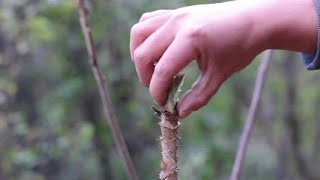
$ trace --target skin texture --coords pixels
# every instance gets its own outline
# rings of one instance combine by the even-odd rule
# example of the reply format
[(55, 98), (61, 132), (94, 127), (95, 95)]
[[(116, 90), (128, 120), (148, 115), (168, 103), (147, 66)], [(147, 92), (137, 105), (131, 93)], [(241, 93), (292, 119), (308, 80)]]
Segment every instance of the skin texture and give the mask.
[(199, 77), (193, 85), (182, 98), (178, 106), (179, 116), (183, 118), (205, 105), (206, 105), (222, 84), (233, 74), (249, 65), (258, 54), (267, 49), (281, 49), (312, 53), (316, 52), (317, 44), (317, 17), (314, 2), (310, 0), (240, 0), (223, 3), (190, 6), (172, 10), (159, 10), (143, 14), (139, 22), (132, 27), (130, 41), (130, 51), (140, 82), (149, 88), (150, 93), (155, 102), (162, 106), (165, 102), (172, 77), (177, 74), (193, 60), (197, 62), (200, 73)]

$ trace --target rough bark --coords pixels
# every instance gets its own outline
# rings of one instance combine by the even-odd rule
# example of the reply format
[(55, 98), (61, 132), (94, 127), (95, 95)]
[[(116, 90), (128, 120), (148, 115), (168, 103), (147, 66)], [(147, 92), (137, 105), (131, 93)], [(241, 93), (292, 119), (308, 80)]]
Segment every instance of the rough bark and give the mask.
[(161, 131), (161, 135), (160, 139), (162, 159), (161, 164), (161, 171), (159, 177), (162, 180), (178, 180), (178, 153), (179, 141), (180, 137), (178, 136), (178, 132), (180, 124), (179, 119), (179, 114), (176, 107), (178, 100), (177, 96), (183, 83), (184, 74), (181, 73), (174, 77), (171, 87), (168, 93), (167, 101), (160, 111), (155, 108), (153, 108), (156, 116), (160, 118), (160, 122), (159, 123)]
[(163, 180), (177, 180), (178, 178), (178, 145), (179, 139), (178, 135), (179, 125), (180, 125), (177, 113), (172, 113), (168, 111), (164, 110), (162, 111), (161, 112), (161, 120), (159, 124), (161, 129), (162, 137), (160, 138), (161, 140), (162, 157), (160, 179)]

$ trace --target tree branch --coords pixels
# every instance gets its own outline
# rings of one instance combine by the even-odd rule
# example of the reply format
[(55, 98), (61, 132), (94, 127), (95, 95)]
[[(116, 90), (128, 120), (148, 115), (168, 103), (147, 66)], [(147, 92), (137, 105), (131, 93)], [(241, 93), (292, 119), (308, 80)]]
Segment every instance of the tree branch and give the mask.
[(104, 114), (108, 124), (111, 129), (112, 133), (116, 146), (116, 148), (125, 165), (126, 169), (128, 175), (131, 180), (138, 180), (135, 168), (132, 161), (126, 145), (116, 117), (113, 111), (111, 103), (109, 96), (110, 93), (108, 89), (106, 80), (104, 76), (102, 75), (97, 58), (97, 55), (88, 18), (88, 10), (85, 5), (84, 0), (78, 0), (77, 3), (78, 3), (79, 19), (85, 39), (87, 51), (89, 56), (89, 60), (91, 67), (93, 73), (96, 80), (99, 92), (103, 106)]
[(179, 100), (178, 98), (180, 90), (184, 80), (184, 73), (180, 73), (174, 77), (169, 92), (168, 90), (168, 95), (167, 100), (164, 106), (163, 105), (159, 111), (154, 106), (153, 109), (155, 114), (160, 120), (159, 124), (160, 126), (161, 134), (160, 141), (162, 158), (161, 165), (161, 171), (159, 177), (160, 180), (178, 180), (178, 153), (179, 141), (180, 137), (178, 135), (179, 128), (180, 126), (179, 117), (177, 109), (177, 105)]
[(231, 180), (239, 180), (240, 178), (240, 172), (242, 168), (243, 162), (248, 145), (249, 140), (255, 120), (256, 115), (258, 110), (258, 107), (265, 82), (267, 73), (271, 58), (272, 58), (272, 50), (267, 50), (264, 55), (264, 57), (260, 65), (258, 70), (254, 92), (250, 107), (246, 119), (243, 131), (241, 135), (235, 161), (233, 167), (232, 173), (230, 179)]

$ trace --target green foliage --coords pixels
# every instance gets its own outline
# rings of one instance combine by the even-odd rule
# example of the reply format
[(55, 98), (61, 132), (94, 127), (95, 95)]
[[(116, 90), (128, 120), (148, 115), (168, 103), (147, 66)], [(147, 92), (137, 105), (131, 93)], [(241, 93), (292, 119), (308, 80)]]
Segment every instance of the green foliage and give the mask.
[[(90, 71), (82, 34), (79, 23), (75, 0), (54, 0), (14, 1), (6, 0), (0, 3), (0, 44), (0, 73), (0, 179), (42, 180), (47, 179), (114, 179), (118, 180), (127, 179), (123, 165), (115, 150), (110, 130), (104, 119), (100, 100), (97, 95), (97, 87)], [(147, 11), (166, 8), (175, 8), (183, 6), (211, 2), (206, 0), (164, 1), (114, 1), (96, 0), (89, 4), (91, 11), (90, 20), (100, 63), (108, 80), (113, 106), (117, 113), (125, 138), (141, 179), (156, 179), (160, 164), (160, 154), (158, 138), (160, 134), (157, 120), (153, 115), (150, 107), (154, 104), (147, 89), (138, 82), (133, 64), (130, 60), (128, 49), (130, 27), (138, 21), (140, 15)], [(229, 79), (220, 89), (207, 106), (196, 112), (182, 122), (181, 132), (180, 179), (227, 179), (231, 168), (239, 136), (250, 101), (257, 67), (262, 56), (258, 56), (256, 60), (244, 71)], [(288, 56), (288, 52), (277, 52), (272, 63), (267, 85), (263, 96), (258, 118), (246, 161), (243, 179), (273, 179), (281, 171), (286, 178), (297, 176), (295, 161), (291, 155), (292, 149), (288, 142), (288, 129), (284, 122), (284, 114), (289, 111), (286, 107), (287, 78), (284, 62)], [(319, 102), (317, 73), (307, 73), (295, 59), (291, 62), (297, 64), (294, 74), (298, 76), (295, 85), (296, 95), (291, 97), (296, 99), (293, 111), (301, 129), (299, 136), (302, 142), (299, 147), (308, 163), (318, 168), (320, 130), (318, 125), (317, 110)], [(198, 74), (194, 62), (185, 71), (187, 75), (182, 93), (190, 87)]]
[(54, 39), (54, 33), (52, 30), (52, 28), (50, 22), (45, 18), (40, 16), (36, 16), (29, 19), (28, 24), (29, 31), (31, 32), (30, 34), (30, 38), (33, 40), (38, 42), (49, 43)]
[(11, 95), (14, 95), (17, 91), (17, 84), (15, 82), (11, 81), (8, 79), (3, 78), (1, 79), (0, 80), (0, 89), (6, 92)]

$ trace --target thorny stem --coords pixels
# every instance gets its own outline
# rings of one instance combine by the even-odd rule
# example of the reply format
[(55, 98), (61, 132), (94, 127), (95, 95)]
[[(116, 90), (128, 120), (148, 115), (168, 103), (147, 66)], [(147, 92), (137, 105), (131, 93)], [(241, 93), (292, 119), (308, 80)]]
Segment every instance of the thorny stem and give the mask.
[(258, 107), (260, 100), (262, 92), (266, 79), (267, 73), (271, 58), (272, 58), (272, 50), (267, 50), (264, 55), (264, 57), (259, 67), (256, 80), (253, 97), (250, 106), (245, 123), (244, 128), (241, 135), (239, 145), (237, 152), (235, 161), (234, 163), (230, 180), (239, 180), (240, 178), (240, 174), (247, 149), (249, 140), (255, 120), (256, 115), (258, 110)]
[(104, 76), (102, 75), (97, 58), (96, 50), (94, 46), (94, 43), (91, 30), (89, 23), (88, 16), (88, 9), (85, 7), (84, 0), (78, 0), (79, 19), (85, 39), (87, 51), (90, 59), (89, 60), (91, 67), (93, 73), (96, 80), (100, 96), (102, 101), (104, 113), (107, 122), (111, 129), (112, 133), (116, 146), (116, 148), (125, 165), (127, 173), (130, 179), (131, 180), (138, 180), (137, 174), (129, 153), (126, 145), (117, 119), (112, 108), (111, 102), (109, 96), (109, 92), (106, 80)]
[(178, 132), (180, 124), (178, 120), (178, 118), (177, 114), (173, 114), (165, 110), (162, 110), (161, 113), (162, 113), (160, 119), (161, 119), (159, 124), (160, 126), (162, 135), (160, 139), (161, 143), (162, 156), (161, 167), (161, 172), (159, 176), (160, 180), (177, 180), (178, 178), (178, 143), (179, 141)]
[(178, 104), (177, 95), (180, 90), (180, 88), (183, 82), (184, 74), (180, 73), (174, 79), (169, 92), (166, 104), (162, 107), (160, 111), (153, 107), (156, 116), (160, 118), (160, 122), (159, 123), (161, 131), (162, 136), (160, 137), (161, 145), (162, 156), (161, 167), (161, 171), (159, 176), (160, 180), (178, 180), (178, 152), (179, 140), (178, 131), (180, 126), (178, 112), (176, 108), (177, 102)]

